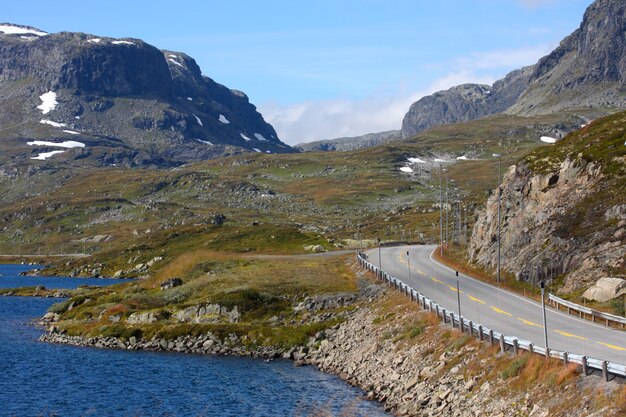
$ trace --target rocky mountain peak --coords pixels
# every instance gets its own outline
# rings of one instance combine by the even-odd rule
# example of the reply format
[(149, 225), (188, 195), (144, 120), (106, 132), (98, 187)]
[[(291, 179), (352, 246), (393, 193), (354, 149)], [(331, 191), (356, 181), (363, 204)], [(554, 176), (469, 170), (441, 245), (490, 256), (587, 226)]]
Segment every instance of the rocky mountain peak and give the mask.
[[(131, 166), (170, 166), (245, 151), (271, 153), (294, 152), (291, 148), (280, 141), (274, 129), (267, 123), (243, 93), (228, 88), (203, 75), (196, 61), (184, 53), (159, 49), (136, 38), (117, 39), (82, 33), (64, 32), (49, 34), (33, 27), (0, 23), (0, 140), (0, 151), (14, 161), (26, 160), (56, 149), (53, 145), (35, 148), (27, 143), (56, 143), (69, 137), (85, 145), (78, 149), (64, 150), (42, 160), (68, 159), (98, 164), (119, 164)], [(37, 109), (44, 96), (54, 100), (56, 104), (44, 115)]]

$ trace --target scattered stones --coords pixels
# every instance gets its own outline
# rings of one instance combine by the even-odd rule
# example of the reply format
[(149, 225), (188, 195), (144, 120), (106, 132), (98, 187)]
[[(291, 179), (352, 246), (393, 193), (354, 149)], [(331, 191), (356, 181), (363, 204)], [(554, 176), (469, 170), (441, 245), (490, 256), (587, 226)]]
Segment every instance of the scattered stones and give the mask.
[(181, 278), (174, 277), (176, 278), (171, 278), (163, 282), (160, 286), (161, 290), (165, 290), (176, 287), (180, 286), (184, 283), (183, 282)]

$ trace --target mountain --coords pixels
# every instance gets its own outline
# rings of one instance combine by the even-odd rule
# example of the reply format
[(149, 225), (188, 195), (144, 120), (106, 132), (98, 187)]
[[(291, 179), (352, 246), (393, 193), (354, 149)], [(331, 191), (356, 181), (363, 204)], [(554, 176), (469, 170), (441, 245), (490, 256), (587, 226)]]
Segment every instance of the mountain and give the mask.
[(402, 139), (402, 133), (398, 130), (393, 130), (377, 133), (371, 133), (360, 136), (352, 137), (344, 137), (340, 138), (323, 140), (299, 144), (294, 146), (295, 149), (305, 152), (320, 151), (350, 151), (362, 148), (366, 148), (380, 145)]
[[(69, 32), (48, 34), (36, 28), (0, 23), (0, 146), (4, 161), (14, 163), (38, 157), (48, 162), (85, 160), (97, 165), (152, 166), (159, 167), (180, 165), (184, 163), (245, 151), (275, 153), (294, 152), (291, 148), (280, 141), (273, 127), (265, 122), (244, 93), (226, 87), (203, 75), (197, 63), (184, 53), (158, 49), (138, 39), (116, 39)], [(65, 152), (51, 157), (44, 155), (53, 151)], [(30, 161), (36, 165), (44, 162)]]
[[(536, 284), (541, 280), (546, 280), (564, 294), (581, 293), (603, 278), (626, 278), (626, 205), (624, 199), (626, 184), (626, 111), (597, 120), (559, 141), (555, 145), (539, 148), (508, 169), (501, 187), (501, 240), (502, 268), (515, 275), (518, 280)], [(469, 254), (472, 261), (485, 266), (495, 267), (497, 260), (497, 192), (488, 199), (486, 206), (479, 214), (472, 233)]]
[(462, 122), (504, 112), (520, 116), (529, 116), (555, 113), (573, 109), (593, 109), (608, 114), (626, 107), (626, 92), (624, 88), (626, 77), (626, 4), (620, 0), (597, 0), (586, 10), (580, 28), (562, 41), (559, 47), (534, 65), (512, 72), (492, 86), (469, 84), (459, 86), (424, 97), (412, 105), (402, 121), (402, 135), (406, 138), (437, 125)]

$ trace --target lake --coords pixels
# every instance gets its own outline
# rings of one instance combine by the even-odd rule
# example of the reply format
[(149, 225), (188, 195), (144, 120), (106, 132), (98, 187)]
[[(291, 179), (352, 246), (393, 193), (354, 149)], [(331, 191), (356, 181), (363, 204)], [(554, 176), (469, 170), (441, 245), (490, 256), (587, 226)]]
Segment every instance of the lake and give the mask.
[[(260, 359), (86, 348), (42, 343), (36, 340), (43, 330), (32, 325), (32, 320), (41, 316), (57, 300), (26, 297), (0, 297), (0, 416), (287, 416), (306, 416), (321, 410), (336, 416), (346, 411), (349, 416), (388, 416), (378, 403), (363, 400), (363, 391), (347, 385), (337, 377), (325, 374), (312, 367), (296, 367), (288, 360), (265, 361)], [(0, 283), (5, 288), (5, 280), (29, 280), (18, 286), (43, 285), (50, 288), (73, 288), (84, 283), (110, 285), (120, 281), (73, 278), (15, 277), (19, 271), (31, 267), (0, 265)]]

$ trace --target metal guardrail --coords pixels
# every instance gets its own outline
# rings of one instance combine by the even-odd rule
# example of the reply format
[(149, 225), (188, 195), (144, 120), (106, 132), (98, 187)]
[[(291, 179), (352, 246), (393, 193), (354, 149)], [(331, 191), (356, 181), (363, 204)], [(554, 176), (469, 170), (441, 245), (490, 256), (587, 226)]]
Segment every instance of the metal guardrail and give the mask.
[(376, 274), (377, 277), (420, 304), (421, 307), (434, 313), (445, 323), (449, 323), (455, 328), (459, 328), (462, 332), (466, 332), (479, 340), (488, 342), (493, 345), (499, 344), (501, 352), (512, 351), (515, 355), (521, 350), (551, 358), (559, 359), (566, 365), (570, 363), (581, 365), (583, 374), (590, 375), (596, 372), (600, 373), (606, 381), (611, 381), (617, 377), (626, 378), (626, 365), (602, 360), (578, 354), (550, 349), (542, 346), (537, 346), (531, 341), (521, 339), (515, 336), (507, 336), (465, 318), (440, 306), (435, 302), (396, 278), (388, 274), (368, 261), (362, 253), (357, 253), (357, 260), (362, 267)]
[(619, 316), (595, 310), (560, 298), (552, 294), (548, 294), (548, 302), (558, 308), (561, 306), (565, 307), (569, 315), (573, 311), (578, 312), (580, 318), (584, 315), (589, 315), (594, 323), (598, 320), (603, 320), (606, 326), (609, 326), (611, 322), (620, 325), (622, 329), (626, 329), (626, 318)]

